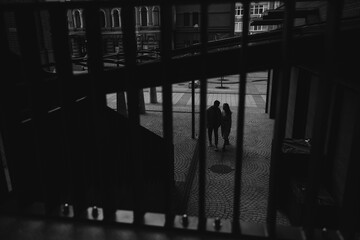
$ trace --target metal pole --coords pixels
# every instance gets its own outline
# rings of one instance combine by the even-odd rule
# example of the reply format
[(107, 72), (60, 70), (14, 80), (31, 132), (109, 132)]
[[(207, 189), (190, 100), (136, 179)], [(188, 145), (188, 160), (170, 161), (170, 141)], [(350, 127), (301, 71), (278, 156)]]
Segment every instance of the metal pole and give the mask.
[(199, 204), (199, 219), (198, 228), (200, 231), (204, 231), (206, 227), (205, 205), (206, 185), (206, 118), (207, 96), (207, 89), (206, 66), (206, 61), (208, 38), (208, 34), (207, 30), (208, 24), (208, 6), (206, 3), (202, 3), (201, 6), (201, 63), (201, 69), (200, 92), (200, 124), (199, 147)]
[(171, 2), (167, 1), (161, 5), (162, 12), (161, 16), (161, 37), (162, 41), (160, 46), (162, 55), (161, 62), (163, 66), (162, 70), (163, 106), (163, 126), (164, 138), (167, 145), (165, 150), (168, 162), (166, 168), (167, 166), (167, 176), (166, 174), (167, 181), (165, 189), (166, 196), (165, 197), (165, 211), (166, 215), (165, 222), (166, 227), (173, 228), (174, 217), (174, 213), (172, 212), (173, 202), (172, 203), (173, 189), (175, 184), (174, 179), (174, 163), (173, 140), (173, 129), (172, 96), (172, 84), (168, 81), (170, 73), (169, 74), (169, 69), (171, 58), (170, 54), (172, 49), (172, 6)]
[(282, 144), (285, 134), (285, 128), (286, 124), (289, 89), (289, 80), (291, 73), (291, 64), (292, 58), (291, 54), (292, 46), (292, 39), (295, 5), (294, 1), (285, 1), (285, 14), (283, 35), (282, 60), (281, 75), (278, 84), (278, 93), (276, 105), (276, 116), (275, 120), (271, 154), (270, 168), (269, 187), (267, 217), (268, 231), (271, 238), (275, 238), (276, 236), (277, 194), (277, 171), (280, 157), (281, 159)]
[(235, 166), (234, 189), (233, 214), (232, 233), (236, 234), (241, 233), (240, 224), (241, 185), (242, 167), (243, 150), (244, 134), (244, 127), (245, 105), (246, 83), (247, 71), (246, 62), (248, 41), (249, 23), (250, 7), (249, 2), (244, 2), (243, 5), (244, 12), (243, 19), (243, 27), (242, 46), (241, 66), (238, 66), (241, 68), (240, 73), (239, 93), (238, 116), (237, 128), (236, 157)]
[(192, 105), (191, 103), (192, 109), (192, 138), (195, 139), (195, 88), (194, 84), (195, 86), (195, 82), (196, 81), (192, 80), (192, 89), (191, 87), (192, 91), (191, 93)]

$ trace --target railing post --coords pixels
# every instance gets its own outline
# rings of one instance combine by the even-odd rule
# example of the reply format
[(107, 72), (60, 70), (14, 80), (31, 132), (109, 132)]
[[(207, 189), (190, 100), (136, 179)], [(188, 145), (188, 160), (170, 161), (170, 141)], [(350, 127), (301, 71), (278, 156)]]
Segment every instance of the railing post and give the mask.
[(201, 67), (200, 90), (200, 122), (199, 145), (199, 203), (199, 222), (198, 228), (200, 231), (204, 231), (206, 226), (206, 214), (205, 210), (206, 202), (206, 157), (206, 119), (207, 97), (207, 87), (206, 66), (206, 62), (208, 39), (208, 4), (202, 1), (201, 6), (201, 19), (200, 23), (201, 33), (200, 37), (201, 39), (201, 51), (200, 49), (201, 57)]
[(61, 200), (64, 202), (70, 202), (70, 189), (75, 185), (73, 181), (75, 176), (80, 174), (73, 172), (72, 166), (76, 162), (80, 160), (75, 157), (76, 155), (75, 140), (74, 133), (76, 132), (76, 128), (72, 122), (75, 113), (74, 105), (75, 101), (72, 95), (73, 78), (72, 69), (72, 65), (69, 45), (67, 40), (68, 38), (68, 25), (66, 12), (66, 8), (52, 8), (50, 11), (50, 21), (55, 62), (56, 73), (60, 82), (60, 87), (61, 108), (62, 122), (61, 120), (62, 128), (62, 133), (63, 165), (61, 169), (57, 169), (68, 176), (63, 178), (62, 193), (64, 195)]
[[(343, 198), (343, 203), (340, 211), (341, 213), (339, 221), (339, 228), (343, 236), (345, 236), (345, 239), (356, 239), (356, 234), (360, 234), (358, 231), (358, 225), (360, 218), (359, 213), (360, 191), (360, 174), (359, 176), (360, 164), (359, 160), (360, 158), (359, 150), (360, 142), (360, 108), (359, 105), (355, 111), (355, 121), (354, 132), (352, 138), (352, 143), (350, 153), (347, 173)], [(357, 96), (357, 100), (359, 103), (359, 96)]]
[(91, 116), (92, 120), (90, 125), (93, 132), (93, 138), (91, 141), (92, 149), (94, 154), (91, 158), (90, 163), (91, 184), (93, 188), (91, 192), (92, 198), (89, 203), (99, 206), (104, 203), (104, 198), (102, 197), (103, 191), (101, 184), (102, 183), (101, 174), (101, 164), (104, 155), (103, 150), (103, 141), (105, 133), (105, 116), (106, 98), (104, 85), (104, 81), (101, 77), (104, 71), (102, 56), (102, 45), (99, 7), (94, 6), (87, 6), (84, 10), (85, 21), (86, 25), (87, 50), (88, 58), (88, 68), (90, 79), (90, 92)]
[(192, 110), (191, 114), (192, 130), (192, 138), (195, 139), (195, 88), (194, 84), (195, 86), (195, 82), (193, 79), (191, 82), (192, 85), (191, 90), (191, 108)]
[[(26, 73), (25, 81), (30, 85), (30, 93), (32, 113), (32, 121), (34, 125), (35, 148), (36, 158), (37, 162), (32, 164), (36, 166), (33, 170), (37, 171), (38, 177), (40, 174), (40, 186), (41, 190), (40, 197), (45, 201), (45, 210), (48, 215), (53, 210), (56, 197), (50, 194), (51, 185), (52, 183), (51, 178), (52, 174), (49, 170), (51, 163), (51, 159), (48, 159), (47, 152), (47, 128), (49, 127), (48, 119), (48, 109), (47, 102), (44, 101), (45, 97), (44, 88), (42, 88), (43, 81), (40, 52), (38, 46), (38, 39), (36, 34), (33, 33), (37, 30), (34, 13), (38, 9), (16, 9), (15, 13), (17, 29), (21, 55), (23, 71)], [(35, 186), (30, 189), (26, 189), (26, 191), (33, 192), (32, 197), (37, 194), (35, 190), (37, 186)], [(21, 202), (30, 196), (21, 196)]]
[[(9, 101), (14, 93), (13, 90), (14, 89), (11, 83), (17, 80), (13, 75), (13, 68), (16, 67), (11, 55), (15, 56), (10, 52), (7, 36), (4, 16), (4, 12), (0, 11), (0, 52), (2, 53), (0, 57), (0, 72), (6, 77), (2, 77), (0, 84), (0, 165), (3, 165), (0, 168), (1, 173), (0, 174), (0, 195), (4, 193), (4, 196), (12, 190), (12, 186), (8, 168), (8, 163), (7, 159), (16, 150), (16, 138), (14, 132), (17, 127), (15, 123), (16, 122), (15, 115), (15, 105), (13, 101)], [(7, 152), (4, 152), (6, 148)]]
[(271, 71), (269, 68), (267, 71), (267, 79), (266, 83), (267, 81), (266, 94), (266, 98), (265, 109), (265, 113), (268, 113), (269, 111), (269, 101), (270, 87), (270, 83)]
[(243, 10), (244, 8), (243, 21), (242, 39), (241, 48), (241, 61), (239, 81), (239, 96), (237, 124), (236, 143), (237, 146), (236, 151), (235, 166), (234, 189), (233, 214), (232, 230), (233, 234), (241, 233), (240, 222), (240, 215), (241, 178), (243, 155), (244, 141), (245, 101), (246, 90), (247, 72), (247, 66), (246, 62), (247, 52), (248, 39), (250, 11), (250, 5), (247, 1), (243, 3)]
[(128, 79), (134, 81), (132, 86), (128, 93), (128, 116), (131, 123), (131, 130), (132, 134), (131, 139), (132, 170), (134, 174), (132, 181), (134, 189), (134, 193), (133, 197), (134, 201), (134, 224), (142, 224), (143, 222), (144, 210), (142, 205), (144, 191), (143, 166), (141, 155), (142, 143), (140, 136), (140, 128), (139, 95), (139, 89), (135, 72), (137, 53), (137, 47), (135, 31), (135, 7), (131, 4), (122, 7), (122, 13), (123, 33), (124, 35), (123, 40), (125, 61), (125, 65)]
[(285, 1), (285, 13), (283, 35), (281, 74), (279, 79), (276, 103), (276, 115), (275, 120), (271, 153), (270, 171), (268, 204), (267, 215), (268, 233), (271, 238), (276, 238), (276, 225), (277, 207), (278, 203), (277, 196), (278, 189), (277, 184), (278, 166), (279, 160), (282, 155), (282, 144), (285, 134), (286, 121), (289, 90), (289, 81), (291, 73), (292, 59), (291, 53), (292, 49), (292, 38), (294, 19), (295, 5), (295, 1)]
[(168, 80), (171, 76), (169, 70), (171, 67), (172, 34), (172, 8), (171, 1), (164, 1), (161, 5), (161, 52), (162, 73), (163, 115), (163, 123), (164, 139), (166, 143), (167, 168), (166, 198), (165, 200), (166, 206), (165, 205), (166, 213), (166, 227), (172, 227), (174, 219), (173, 206), (172, 199), (173, 193), (173, 189), (175, 184), (174, 175), (174, 163), (173, 140), (173, 124), (172, 101), (172, 84)]
[(329, 0), (327, 10), (327, 19), (325, 37), (325, 61), (323, 66), (322, 66), (320, 78), (320, 86), (317, 93), (316, 112), (315, 110), (314, 125), (312, 134), (311, 151), (308, 183), (305, 201), (306, 209), (304, 226), (309, 238), (313, 237), (316, 222), (317, 210), (316, 204), (321, 180), (323, 166), (325, 159), (325, 147), (327, 131), (327, 124), (329, 116), (330, 108), (329, 100), (331, 95), (334, 80), (336, 75), (338, 76), (337, 66), (340, 42), (340, 24), (343, 5), (343, 0)]

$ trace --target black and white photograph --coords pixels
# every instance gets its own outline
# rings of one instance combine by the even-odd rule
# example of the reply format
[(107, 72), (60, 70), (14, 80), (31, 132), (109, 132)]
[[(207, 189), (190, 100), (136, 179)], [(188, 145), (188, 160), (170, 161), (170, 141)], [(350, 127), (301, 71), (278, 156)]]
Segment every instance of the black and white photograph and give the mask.
[(0, 240), (151, 240), (218, 240), (222, 239), (289, 240), (360, 240), (360, 81), (357, 71), (360, 67), (360, 0), (284, 0), (280, 1), (228, 0), (0, 0)]

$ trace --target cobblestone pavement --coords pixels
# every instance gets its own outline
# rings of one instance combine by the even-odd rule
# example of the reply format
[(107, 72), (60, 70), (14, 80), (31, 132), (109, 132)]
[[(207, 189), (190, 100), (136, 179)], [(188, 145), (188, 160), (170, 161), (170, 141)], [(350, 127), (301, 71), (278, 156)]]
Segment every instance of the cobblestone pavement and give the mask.
[[(248, 74), (247, 85), (246, 107), (244, 137), (244, 150), (242, 176), (241, 211), (241, 220), (248, 222), (265, 223), (267, 205), (271, 141), (273, 128), (273, 121), (264, 113), (266, 97), (266, 72)], [(206, 162), (207, 166), (206, 205), (206, 217), (217, 217), (225, 219), (231, 219), (232, 215), (234, 183), (234, 174), (235, 164), (237, 111), (238, 75), (224, 77), (223, 85), (229, 88), (218, 88), (221, 84), (219, 79), (208, 79), (208, 105), (212, 105), (214, 99), (219, 99), (221, 103), (229, 102), (233, 113), (233, 125), (230, 137), (230, 144), (225, 152), (215, 152), (213, 148), (208, 148)], [(189, 176), (189, 169), (196, 144), (196, 140), (191, 138), (191, 90), (186, 83), (173, 84), (173, 112), (175, 168), (175, 180), (178, 188), (182, 188), (182, 193), (186, 192), (186, 187), (189, 192), (187, 203), (186, 213), (191, 216), (196, 216), (198, 212), (198, 179), (196, 170), (194, 176)], [(146, 110), (146, 114), (141, 115), (141, 125), (162, 136), (163, 132), (162, 123), (161, 88), (157, 88), (158, 94), (158, 103), (150, 103), (148, 88), (144, 90), (144, 95)], [(278, 224), (289, 225), (288, 219), (278, 212)], [(108, 106), (115, 108), (116, 102), (115, 94), (108, 96)], [(195, 99), (195, 112), (198, 113), (199, 105), (196, 94)], [(194, 179), (189, 186), (183, 186), (189, 177)], [(219, 135), (219, 146), (224, 142)], [(198, 114), (196, 114), (196, 126), (198, 125)]]
[[(219, 78), (208, 79), (207, 105), (212, 105), (215, 100), (218, 100), (222, 103), (228, 102), (231, 107), (237, 107), (238, 103), (239, 79), (239, 75), (233, 75), (229, 76), (225, 76), (223, 82), (223, 86), (228, 88), (221, 88), (221, 82)], [(261, 72), (249, 74), (247, 81), (246, 94), (246, 101), (245, 106), (251, 108), (265, 108), (266, 98), (266, 81), (267, 73)], [(189, 82), (173, 84), (172, 88), (173, 88), (172, 100), (173, 106), (173, 111), (187, 112), (191, 111), (192, 98), (191, 97), (191, 88), (189, 88)], [(162, 111), (162, 88), (157, 86), (157, 99), (157, 103), (150, 103), (150, 93), (149, 89), (143, 89), (144, 101), (146, 105), (146, 110), (153, 111)], [(199, 99), (200, 97), (200, 88), (195, 88), (195, 110), (198, 111), (200, 103)], [(108, 105), (115, 108), (116, 104), (116, 98), (115, 94), (108, 94), (107, 98), (108, 102)]]

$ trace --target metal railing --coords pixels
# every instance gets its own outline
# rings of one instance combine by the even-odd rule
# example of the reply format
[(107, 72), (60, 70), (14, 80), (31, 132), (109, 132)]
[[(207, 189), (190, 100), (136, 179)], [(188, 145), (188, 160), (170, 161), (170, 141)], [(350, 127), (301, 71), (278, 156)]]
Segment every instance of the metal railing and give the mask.
[[(51, 37), (59, 83), (62, 131), (61, 141), (63, 150), (60, 154), (64, 165), (61, 169), (71, 172), (70, 168), (77, 159), (71, 152), (74, 147), (73, 134), (76, 128), (71, 119), (76, 112), (75, 102), (78, 97), (74, 89), (75, 79), (80, 80), (73, 75), (68, 39), (67, 9), (82, 8), (85, 16), (89, 73), (82, 77), (88, 82), (81, 81), (80, 87), (86, 88), (86, 95), (90, 102), (91, 110), (91, 148), (94, 156), (90, 162), (91, 185), (96, 186), (99, 175), (97, 168), (104, 160), (104, 154), (100, 147), (104, 138), (104, 129), (106, 118), (102, 109), (106, 107), (106, 92), (127, 91), (129, 120), (133, 123), (131, 130), (131, 157), (134, 161), (135, 174), (132, 180), (137, 191), (133, 191), (134, 207), (133, 211), (114, 210), (112, 222), (133, 224), (138, 226), (154, 224), (154, 219), (162, 219), (156, 225), (167, 229), (179, 229), (204, 233), (225, 234), (219, 236), (254, 236), (260, 238), (292, 238), (294, 232), (300, 236), (303, 229), (311, 239), (314, 234), (313, 210), (319, 185), (319, 168), (322, 157), (325, 129), (321, 127), (324, 117), (329, 109), (324, 108), (315, 119), (314, 143), (311, 158), (312, 166), (310, 172), (310, 190), (306, 200), (308, 212), (304, 229), (289, 227), (284, 232), (276, 226), (277, 185), (275, 180), (281, 153), (281, 143), (285, 136), (286, 119), (289, 89), (289, 81), (292, 65), (296, 56), (293, 55), (294, 33), (293, 25), (295, 8), (295, 1), (285, 1), (285, 15), (282, 39), (281, 62), (277, 63), (281, 70), (281, 76), (278, 87), (277, 108), (272, 148), (267, 219), (267, 224), (253, 232), (247, 223), (240, 222), (241, 177), (243, 152), (246, 77), (251, 67), (247, 61), (249, 57), (249, 8), (250, 1), (242, 0), (244, 10), (241, 42), (233, 41), (240, 47), (240, 51), (235, 50), (231, 53), (239, 53), (240, 59), (238, 59), (240, 79), (237, 129), (235, 182), (234, 187), (233, 220), (207, 219), (205, 215), (206, 155), (206, 124), (208, 51), (212, 44), (208, 42), (208, 4), (219, 3), (224, 4), (223, 0), (202, 1), (192, 0), (185, 1), (175, 0), (129, 0), (129, 1), (38, 3), (1, 5), (1, 21), (6, 11), (15, 12), (17, 30), (23, 67), (30, 90), (33, 127), (36, 152), (42, 175), (39, 181), (42, 185), (40, 191), (41, 199), (47, 204), (49, 174), (45, 170), (49, 160), (43, 153), (42, 146), (46, 145), (46, 133), (43, 127), (46, 123), (48, 111), (45, 94), (41, 89), (42, 83), (41, 63), (36, 32), (37, 24), (34, 12), (47, 11), (50, 17)], [(159, 5), (161, 9), (161, 32), (159, 73), (159, 79), (152, 86), (162, 85), (163, 89), (163, 129), (165, 142), (173, 145), (172, 82), (168, 81), (170, 73), (169, 69), (175, 63), (172, 54), (172, 5), (177, 4), (191, 4), (201, 4), (201, 40), (199, 46), (200, 92), (199, 175), (199, 209), (198, 218), (183, 216), (176, 216), (172, 210), (172, 193), (173, 182), (170, 173), (167, 177), (165, 208), (164, 214), (155, 214), (145, 213), (141, 201), (143, 197), (144, 184), (141, 180), (145, 170), (142, 162), (138, 161), (143, 147), (139, 141), (141, 134), (136, 125), (140, 124), (138, 91), (145, 86), (136, 70), (140, 68), (136, 62), (136, 47), (134, 7), (141, 5)], [(121, 7), (125, 69), (116, 69), (109, 72), (104, 71), (101, 49), (101, 31), (99, 17), (99, 7)], [(342, 1), (328, 1), (326, 44), (328, 56), (322, 75), (324, 86), (333, 77), (331, 70), (337, 58), (330, 53), (336, 52), (339, 43), (340, 14), (342, 7)], [(87, 219), (108, 221), (107, 214), (101, 207), (102, 200), (93, 200)], [(59, 216), (78, 219), (76, 206), (63, 202)], [(9, 52), (5, 26), (1, 24), (0, 52)], [(62, 194), (68, 194), (72, 184), (71, 178), (63, 177), (64, 183), (58, 191)], [(8, 128), (16, 128), (16, 119), (10, 117), (7, 124)], [(174, 162), (172, 148), (165, 149), (168, 160)], [(8, 113), (13, 116), (11, 103), (9, 108), (3, 106), (3, 113)], [(1, 89), (11, 89), (11, 83), (2, 82)], [(324, 88), (321, 93), (325, 100), (330, 89)], [(6, 105), (3, 100), (11, 97), (3, 91), (2, 106)], [(99, 199), (101, 194), (95, 191), (92, 198)], [(118, 77), (123, 78), (123, 82), (112, 83)], [(320, 101), (317, 106), (321, 108), (327, 104)], [(169, 164), (169, 174), (174, 166)], [(224, 69), (222, 75), (230, 74)], [(334, 233), (336, 237), (341, 238), (340, 234)], [(289, 235), (281, 235), (290, 231)]]

